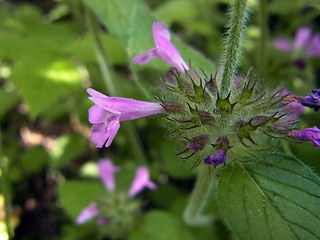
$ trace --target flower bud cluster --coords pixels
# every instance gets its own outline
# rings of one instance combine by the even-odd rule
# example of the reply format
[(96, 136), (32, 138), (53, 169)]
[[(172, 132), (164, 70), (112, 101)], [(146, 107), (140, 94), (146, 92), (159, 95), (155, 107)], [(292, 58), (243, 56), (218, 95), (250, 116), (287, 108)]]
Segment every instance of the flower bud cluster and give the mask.
[(288, 137), (288, 133), (296, 128), (297, 119), (286, 115), (289, 112), (287, 107), (288, 103), (282, 100), (287, 96), (280, 90), (265, 92), (257, 82), (251, 71), (245, 76), (237, 79), (233, 85), (233, 88), (226, 97), (222, 97), (215, 77), (211, 76), (207, 76), (201, 77), (191, 68), (182, 73), (172, 68), (168, 71), (167, 78), (163, 82), (166, 95), (159, 98), (164, 108), (168, 113), (167, 117), (168, 123), (165, 125), (168, 129), (168, 135), (173, 138), (181, 138), (185, 145), (185, 149), (178, 154), (182, 159), (194, 159), (194, 167), (203, 162), (215, 166), (221, 165), (236, 160), (234, 152), (242, 148), (253, 148), (257, 146), (262, 137), (268, 136), (276, 139)]

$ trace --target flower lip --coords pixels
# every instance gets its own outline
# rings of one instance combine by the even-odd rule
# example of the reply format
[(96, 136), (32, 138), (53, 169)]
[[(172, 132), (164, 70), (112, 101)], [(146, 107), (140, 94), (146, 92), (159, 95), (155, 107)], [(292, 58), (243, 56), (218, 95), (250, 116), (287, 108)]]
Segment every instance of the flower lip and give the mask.
[(152, 29), (153, 37), (156, 47), (134, 57), (133, 60), (134, 64), (143, 65), (157, 58), (160, 58), (165, 61), (172, 66), (176, 68), (179, 72), (183, 73), (187, 70), (189, 70), (189, 66), (185, 62), (176, 48), (171, 42), (171, 36), (169, 31), (167, 27), (161, 22), (154, 22)]

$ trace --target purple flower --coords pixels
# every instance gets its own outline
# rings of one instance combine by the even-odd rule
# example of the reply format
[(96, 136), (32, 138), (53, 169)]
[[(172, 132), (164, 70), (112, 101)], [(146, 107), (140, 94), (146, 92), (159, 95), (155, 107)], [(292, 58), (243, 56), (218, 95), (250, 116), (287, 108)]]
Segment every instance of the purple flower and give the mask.
[(307, 49), (307, 54), (310, 56), (316, 56), (320, 57), (320, 33), (318, 33), (314, 35), (311, 40), (309, 44), (308, 51)]
[(129, 190), (129, 196), (133, 197), (143, 190), (144, 188), (148, 188), (153, 190), (157, 188), (157, 187), (150, 179), (149, 172), (148, 168), (144, 167), (139, 167), (136, 171), (136, 175)]
[(223, 150), (217, 150), (214, 155), (209, 155), (204, 159), (204, 163), (207, 164), (211, 164), (215, 166), (217, 166), (223, 163), (225, 163), (225, 162), (227, 158), (227, 156)]
[(308, 27), (301, 27), (296, 33), (295, 37), (294, 46), (299, 49), (306, 47), (309, 43), (311, 39), (312, 33), (311, 29)]
[[(148, 188), (153, 190), (157, 188), (156, 184), (150, 180), (149, 171), (147, 167), (142, 166), (137, 168), (135, 180), (134, 179), (130, 188), (128, 192), (128, 197), (134, 197), (145, 188)], [(103, 159), (98, 162), (99, 172), (100, 177), (102, 181), (106, 187), (108, 191), (112, 192), (115, 190), (114, 175), (116, 171), (117, 173), (120, 169), (119, 167), (114, 165), (110, 159)], [(103, 225), (107, 223), (108, 219), (104, 218), (98, 208), (96, 202), (93, 202), (89, 204), (89, 206), (82, 209), (76, 220), (76, 224), (82, 224), (86, 222), (91, 219), (98, 217), (97, 224), (99, 225)]]
[(289, 103), (283, 107), (282, 108), (282, 109), (286, 115), (287, 116), (285, 116), (288, 121), (294, 121), (298, 120), (300, 116), (303, 112), (304, 110), (304, 106), (303, 106), (299, 103), (295, 102), (291, 102)]
[(88, 98), (96, 104), (89, 109), (89, 122), (93, 124), (92, 128), (91, 137), (92, 141), (95, 143), (97, 148), (101, 148), (105, 144), (106, 147), (109, 147), (113, 140), (117, 132), (120, 127), (120, 121), (132, 120), (134, 119), (151, 115), (160, 114), (165, 112), (164, 108), (159, 104), (161, 103), (140, 101), (132, 99), (116, 97), (109, 97), (102, 94), (88, 87), (87, 92), (92, 96)]
[(316, 111), (318, 111), (320, 108), (320, 89), (314, 89), (313, 91), (312, 89), (312, 94), (310, 94), (307, 96), (302, 98), (302, 101), (300, 103), (304, 106), (311, 108), (312, 108)]
[(312, 89), (312, 94), (308, 94), (310, 95), (304, 97), (292, 95), (288, 95), (288, 96), (284, 98), (284, 101), (291, 102), (295, 102), (300, 104), (306, 107), (312, 108), (315, 110), (313, 111), (318, 111), (320, 108), (320, 89), (314, 89), (313, 91)]
[(318, 127), (314, 126), (313, 128), (309, 128), (299, 131), (291, 130), (288, 134), (288, 136), (296, 140), (301, 141), (312, 141), (315, 147), (316, 145), (316, 147), (320, 146), (320, 130)]
[(161, 58), (162, 59), (172, 66), (176, 68), (180, 72), (184, 74), (185, 70), (189, 70), (188, 66), (182, 58), (178, 51), (175, 47), (170, 41), (171, 37), (170, 32), (164, 24), (160, 22), (154, 22), (152, 30), (153, 34), (153, 37), (156, 47), (134, 57), (133, 60), (134, 64), (143, 65), (157, 58)]
[[(291, 53), (293, 49), (302, 50), (303, 50), (303, 55), (309, 57), (316, 56), (320, 57), (320, 33), (314, 34), (312, 37), (312, 32), (310, 28), (308, 27), (301, 27), (296, 33), (294, 42), (293, 44), (288, 40), (284, 38), (279, 38), (275, 39), (274, 43), (276, 47), (287, 53)], [(305, 67), (305, 63), (304, 61), (300, 59), (300, 60), (294, 62), (295, 65), (300, 68), (304, 68)]]

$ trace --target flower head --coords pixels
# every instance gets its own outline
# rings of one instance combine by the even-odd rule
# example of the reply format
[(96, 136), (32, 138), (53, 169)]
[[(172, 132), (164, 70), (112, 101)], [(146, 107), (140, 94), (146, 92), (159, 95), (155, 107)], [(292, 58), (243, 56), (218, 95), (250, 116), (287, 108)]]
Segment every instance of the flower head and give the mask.
[(215, 166), (217, 166), (223, 163), (225, 163), (225, 162), (227, 158), (227, 156), (225, 152), (224, 151), (219, 149), (219, 150), (216, 151), (214, 155), (209, 155), (204, 159), (204, 163), (207, 164), (211, 164)]
[(92, 96), (88, 98), (96, 104), (89, 109), (89, 121), (93, 124), (91, 136), (92, 140), (96, 145), (96, 147), (101, 148), (105, 144), (106, 148), (110, 146), (117, 132), (120, 127), (120, 121), (132, 120), (138, 118), (147, 116), (152, 115), (164, 113), (164, 109), (160, 103), (140, 101), (132, 99), (116, 97), (109, 97), (102, 94), (88, 87), (87, 92)]
[(154, 22), (152, 30), (153, 34), (153, 37), (156, 47), (149, 50), (141, 54), (140, 54), (133, 58), (134, 63), (139, 65), (143, 65), (157, 58), (161, 58), (162, 59), (172, 66), (176, 68), (180, 72), (184, 74), (185, 70), (189, 70), (189, 68), (174, 45), (170, 42), (171, 37), (170, 32), (164, 24), (160, 22)]
[(309, 128), (299, 131), (291, 130), (288, 134), (288, 136), (296, 140), (301, 141), (312, 141), (314, 145), (314, 146), (319, 147), (320, 145), (320, 130), (318, 127), (314, 126), (313, 128)]
[[(82, 224), (90, 220), (90, 219), (97, 218), (97, 225), (103, 225), (107, 223), (112, 225), (113, 217), (119, 213), (119, 208), (122, 213), (124, 208), (129, 208), (125, 212), (126, 214), (132, 211), (132, 215), (136, 212), (140, 205), (136, 203), (132, 198), (146, 188), (152, 189), (153, 190), (157, 188), (156, 184), (150, 180), (149, 171), (147, 167), (141, 166), (137, 168), (136, 175), (128, 192), (129, 193), (117, 192), (115, 191), (114, 174), (121, 169), (117, 166), (113, 165), (112, 161), (109, 159), (103, 159), (98, 162), (99, 169), (99, 173), (100, 177), (106, 188), (110, 193), (107, 198), (109, 199), (96, 201), (91, 203), (81, 211), (79, 215), (76, 220), (77, 224)], [(124, 205), (118, 206), (120, 202)]]

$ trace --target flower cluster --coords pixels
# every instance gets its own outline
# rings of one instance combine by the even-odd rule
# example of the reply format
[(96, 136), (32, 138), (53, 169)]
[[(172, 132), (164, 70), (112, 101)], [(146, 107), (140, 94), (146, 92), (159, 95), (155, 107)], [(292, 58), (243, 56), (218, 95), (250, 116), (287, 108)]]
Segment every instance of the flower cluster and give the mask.
[[(114, 98), (107, 97), (91, 89), (87, 89), (91, 99), (96, 105), (89, 110), (89, 119), (93, 126), (92, 138), (98, 147), (102, 147), (107, 138), (106, 148), (108, 147), (119, 128), (119, 121), (128, 120), (155, 114), (165, 115), (168, 121), (166, 125), (167, 131), (172, 138), (180, 138), (185, 147), (178, 155), (183, 159), (194, 159), (194, 167), (201, 163), (216, 167), (232, 161), (240, 161), (239, 152), (249, 147), (253, 148), (266, 138), (279, 139), (294, 139), (300, 141), (313, 141), (314, 145), (319, 147), (319, 129), (315, 128), (296, 131), (299, 116), (303, 111), (305, 107), (310, 107), (317, 111), (320, 107), (319, 90), (314, 90), (312, 94), (306, 97), (298, 97), (282, 89), (266, 92), (264, 90), (250, 70), (246, 76), (239, 75), (234, 81), (232, 88), (227, 97), (221, 97), (219, 84), (215, 77), (206, 75), (200, 76), (186, 64), (175, 47), (170, 41), (170, 33), (163, 23), (157, 22), (153, 24), (153, 36), (156, 47), (137, 56), (133, 59), (136, 64), (144, 64), (156, 58), (161, 58), (172, 66), (167, 73), (167, 78), (163, 82), (165, 95), (158, 97), (159, 103), (154, 103), (137, 101), (132, 99)], [(295, 48), (307, 49), (308, 55), (318, 55), (317, 48), (318, 35), (311, 37), (310, 29), (304, 28), (297, 32)], [(277, 46), (289, 52), (292, 46), (283, 40), (277, 42)]]
[(294, 42), (292, 43), (288, 40), (284, 38), (279, 38), (275, 39), (274, 43), (276, 47), (289, 54), (291, 53), (295, 53), (295, 54), (300, 57), (298, 59), (294, 61), (294, 63), (297, 67), (302, 69), (305, 68), (306, 62), (302, 59), (313, 57), (320, 57), (320, 33), (312, 34), (311, 28), (307, 27), (303, 27), (299, 29), (296, 33)]
[[(101, 159), (98, 163), (100, 177), (107, 190), (109, 193), (107, 198), (99, 199), (91, 203), (81, 211), (76, 220), (77, 224), (82, 224), (94, 218), (97, 218), (97, 224), (101, 226), (106, 224), (108, 229), (108, 234), (113, 237), (113, 235), (127, 232), (131, 229), (135, 222), (137, 214), (141, 205), (139, 200), (133, 198), (144, 189), (147, 188), (154, 190), (158, 187), (150, 180), (148, 168), (141, 166), (136, 171), (136, 175), (129, 190), (125, 193), (116, 190), (115, 185), (115, 173), (119, 171), (119, 167), (114, 165), (110, 159)], [(120, 227), (122, 229), (116, 229)]]

